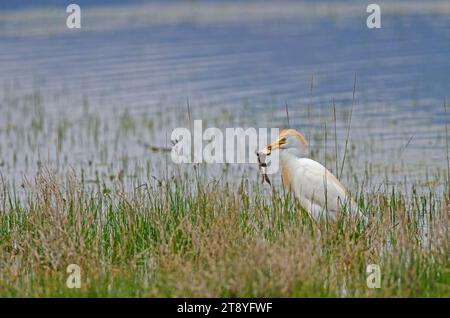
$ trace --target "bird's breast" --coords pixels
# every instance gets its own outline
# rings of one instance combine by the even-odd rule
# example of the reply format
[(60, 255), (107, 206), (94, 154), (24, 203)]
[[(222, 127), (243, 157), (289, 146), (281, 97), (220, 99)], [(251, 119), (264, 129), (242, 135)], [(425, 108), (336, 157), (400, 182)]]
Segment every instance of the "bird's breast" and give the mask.
[(283, 185), (285, 189), (290, 190), (291, 190), (291, 174), (289, 169), (286, 164), (282, 162), (281, 169), (281, 176)]

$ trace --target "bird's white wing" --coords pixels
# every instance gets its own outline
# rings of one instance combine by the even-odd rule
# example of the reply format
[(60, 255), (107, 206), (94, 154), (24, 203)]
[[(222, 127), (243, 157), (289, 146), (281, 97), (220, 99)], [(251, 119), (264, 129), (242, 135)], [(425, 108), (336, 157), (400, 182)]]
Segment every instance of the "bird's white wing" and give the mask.
[(297, 162), (291, 183), (292, 189), (297, 197), (305, 208), (311, 212), (317, 213), (317, 211), (311, 211), (313, 207), (317, 210), (318, 208), (329, 213), (336, 214), (339, 209), (339, 205), (345, 204), (349, 199), (346, 190), (333, 174), (326, 169), (323, 165), (313, 160), (305, 158), (300, 158)]

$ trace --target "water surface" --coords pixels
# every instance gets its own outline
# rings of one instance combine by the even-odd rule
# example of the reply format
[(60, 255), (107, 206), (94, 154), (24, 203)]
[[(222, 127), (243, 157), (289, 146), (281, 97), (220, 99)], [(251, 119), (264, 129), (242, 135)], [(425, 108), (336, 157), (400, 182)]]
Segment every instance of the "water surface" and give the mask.
[[(345, 166), (343, 178), (349, 183), (369, 177), (374, 184), (382, 180), (403, 184), (418, 183), (444, 185), (446, 166), (445, 126), (450, 122), (443, 105), (450, 88), (450, 5), (444, 1), (410, 2), (382, 1), (382, 29), (372, 31), (366, 27), (365, 1), (337, 2), (320, 1), (290, 2), (194, 2), (132, 1), (125, 5), (120, 1), (78, 1), (82, 8), (82, 30), (69, 30), (65, 25), (65, 8), (56, 1), (16, 1), (0, 4), (0, 169), (3, 176), (18, 183), (25, 176), (31, 178), (42, 164), (62, 169), (81, 171), (92, 177), (98, 174), (117, 174), (126, 167), (129, 174), (159, 175), (168, 161), (162, 154), (148, 153), (142, 143), (165, 145), (174, 127), (188, 126), (187, 100), (194, 119), (205, 119), (208, 125), (222, 127), (282, 127), (287, 125), (285, 105), (289, 105), (289, 123), (304, 133), (310, 141), (314, 157), (335, 171), (335, 149), (333, 99), (337, 115), (336, 130), (339, 162), (341, 162), (352, 108), (348, 161)], [(256, 168), (251, 167), (250, 174), (254, 176)]]

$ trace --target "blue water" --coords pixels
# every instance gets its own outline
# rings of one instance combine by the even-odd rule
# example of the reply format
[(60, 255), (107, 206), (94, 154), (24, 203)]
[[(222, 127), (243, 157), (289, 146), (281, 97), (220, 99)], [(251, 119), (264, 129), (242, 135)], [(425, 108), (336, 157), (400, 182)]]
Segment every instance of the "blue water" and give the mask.
[[(429, 173), (429, 168), (445, 169), (444, 136), (445, 124), (450, 124), (449, 116), (444, 113), (443, 102), (450, 94), (450, 13), (387, 13), (382, 16), (382, 29), (372, 31), (365, 26), (365, 3), (360, 1), (361, 13), (343, 17), (323, 16), (295, 17), (283, 15), (261, 19), (241, 17), (230, 21), (212, 18), (206, 21), (184, 18), (178, 21), (156, 22), (149, 19), (130, 18), (128, 23), (117, 25), (114, 14), (107, 13), (103, 16), (105, 28), (89, 14), (92, 8), (122, 8), (126, 9), (162, 1), (131, 1), (129, 6), (123, 6), (123, 1), (76, 1), (83, 8), (82, 30), (68, 30), (65, 26), (65, 11), (59, 0), (1, 2), (0, 7), (14, 13), (45, 8), (61, 9), (61, 20), (36, 20), (29, 26), (18, 18), (13, 21), (24, 29), (3, 28), (0, 20), (0, 85), (14, 87), (14, 94), (29, 93), (37, 88), (46, 97), (45, 110), (48, 114), (72, 113), (82, 112), (82, 98), (88, 98), (92, 107), (97, 108), (105, 118), (126, 107), (132, 114), (146, 116), (165, 110), (185, 112), (187, 98), (193, 110), (205, 117), (215, 117), (225, 110), (247, 110), (241, 118), (245, 125), (277, 126), (285, 124), (285, 104), (290, 106), (291, 123), (310, 137), (319, 134), (330, 113), (333, 98), (338, 110), (338, 138), (342, 144), (346, 134), (346, 116), (352, 103), (354, 79), (356, 75), (356, 95), (352, 133), (352, 144), (371, 144), (369, 153), (359, 155), (361, 167), (368, 161), (388, 165), (401, 161), (408, 166), (399, 173), (408, 174), (422, 167), (421, 174)], [(51, 96), (63, 95), (65, 100), (72, 101), (69, 107)], [(411, 139), (405, 152), (399, 155), (399, 150)], [(311, 108), (313, 113), (325, 115), (310, 118)], [(0, 140), (7, 144), (8, 138), (0, 135)], [(203, 3), (192, 2), (193, 8)], [(170, 1), (175, 6), (180, 2)]]

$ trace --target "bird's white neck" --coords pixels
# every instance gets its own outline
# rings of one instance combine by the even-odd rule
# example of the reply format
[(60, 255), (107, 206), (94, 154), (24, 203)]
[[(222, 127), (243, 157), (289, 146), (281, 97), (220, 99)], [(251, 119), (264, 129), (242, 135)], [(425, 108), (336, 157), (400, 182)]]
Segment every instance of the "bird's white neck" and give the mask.
[(289, 149), (284, 149), (281, 151), (280, 152), (280, 156), (281, 160), (285, 162), (289, 161), (293, 159), (297, 159), (303, 157), (303, 154), (301, 150), (296, 148), (287, 148)]
[(284, 149), (280, 152), (281, 166), (283, 171), (281, 172), (284, 174), (289, 173), (287, 174), (292, 174), (292, 167), (295, 167), (298, 159), (303, 157), (301, 151), (293, 148), (289, 148), (291, 149)]
[(291, 184), (292, 178), (294, 174), (297, 160), (301, 157), (301, 151), (291, 148), (289, 149), (284, 149), (280, 151), (281, 167), (281, 176), (283, 185), (286, 189), (291, 190), (292, 188)]

